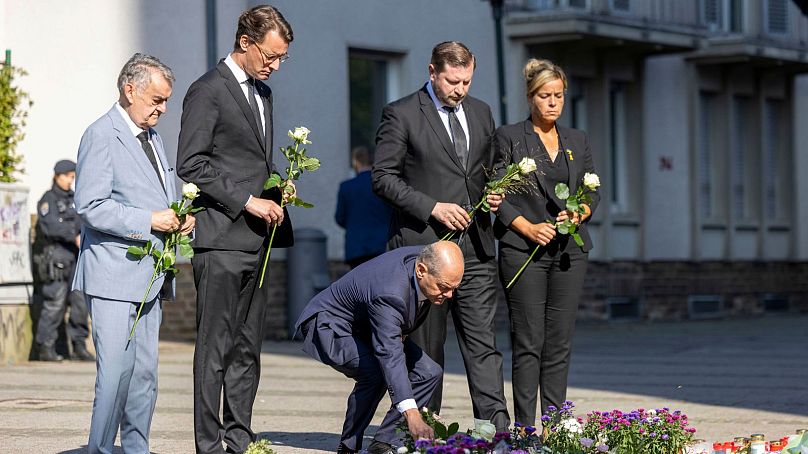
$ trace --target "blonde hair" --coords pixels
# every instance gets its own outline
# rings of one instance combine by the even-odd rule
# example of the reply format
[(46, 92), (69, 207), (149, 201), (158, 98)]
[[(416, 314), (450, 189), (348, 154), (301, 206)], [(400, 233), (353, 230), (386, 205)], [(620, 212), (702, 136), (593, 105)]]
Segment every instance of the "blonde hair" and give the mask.
[(526, 84), (526, 91), (528, 96), (531, 97), (545, 84), (554, 80), (559, 79), (563, 82), (565, 92), (568, 84), (566, 75), (563, 70), (551, 61), (543, 59), (530, 59), (526, 64), (523, 71)]

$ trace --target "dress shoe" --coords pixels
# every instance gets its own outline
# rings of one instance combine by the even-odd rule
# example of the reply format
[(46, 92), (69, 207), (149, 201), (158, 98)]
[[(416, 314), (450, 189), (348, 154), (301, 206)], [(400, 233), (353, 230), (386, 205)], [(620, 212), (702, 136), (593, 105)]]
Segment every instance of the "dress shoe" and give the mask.
[(54, 362), (60, 362), (64, 360), (64, 357), (56, 353), (54, 346), (49, 346), (41, 345), (39, 348), (39, 361)]
[(79, 361), (94, 362), (96, 358), (87, 349), (84, 343), (73, 343), (73, 350), (71, 356), (71, 360)]
[(367, 454), (395, 454), (396, 452), (392, 445), (387, 443), (374, 440), (369, 446), (367, 450)]
[(337, 454), (354, 454), (358, 453), (358, 451), (347, 447), (342, 443), (340, 443), (337, 450)]

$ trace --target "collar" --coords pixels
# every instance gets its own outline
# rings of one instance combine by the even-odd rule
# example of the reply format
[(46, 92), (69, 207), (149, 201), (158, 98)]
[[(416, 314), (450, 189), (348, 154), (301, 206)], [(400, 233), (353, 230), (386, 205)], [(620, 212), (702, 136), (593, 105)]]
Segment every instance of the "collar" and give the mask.
[(413, 281), (416, 291), (417, 302), (420, 304), (423, 301), (427, 299), (423, 294), (414, 271), (413, 270), (413, 275), (412, 277)]
[(52, 185), (52, 191), (53, 191), (58, 194), (63, 195), (72, 196), (73, 194), (73, 190), (71, 189), (65, 190), (60, 187), (54, 182)]
[[(443, 105), (437, 98), (432, 85), (431, 81), (427, 81), (426, 85), (427, 91), (436, 108), (440, 112), (446, 112), (443, 107), (449, 107)], [(463, 112), (462, 100), (457, 106), (455, 106), (454, 110), (456, 114)]]
[(239, 84), (245, 83), (249, 78), (245, 71), (234, 61), (232, 57), (232, 52), (225, 58), (224, 62), (231, 71)]
[(145, 130), (134, 123), (129, 115), (120, 104), (119, 102), (115, 102), (115, 107), (123, 118), (131, 133), (135, 137), (139, 134)]

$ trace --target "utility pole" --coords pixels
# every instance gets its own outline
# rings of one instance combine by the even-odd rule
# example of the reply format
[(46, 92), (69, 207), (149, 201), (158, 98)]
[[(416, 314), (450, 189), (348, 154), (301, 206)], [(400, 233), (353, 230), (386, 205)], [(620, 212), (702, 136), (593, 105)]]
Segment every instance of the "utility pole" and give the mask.
[(504, 0), (490, 0), (495, 25), (496, 45), (497, 63), (498, 83), (500, 118), (500, 125), (507, 125), (507, 103), (505, 83), (505, 77), (502, 24), (502, 20), (504, 11)]

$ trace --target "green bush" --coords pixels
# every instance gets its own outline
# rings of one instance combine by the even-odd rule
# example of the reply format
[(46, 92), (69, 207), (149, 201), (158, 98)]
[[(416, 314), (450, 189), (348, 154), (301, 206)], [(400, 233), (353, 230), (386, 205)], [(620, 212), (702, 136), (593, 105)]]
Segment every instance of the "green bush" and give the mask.
[(16, 78), (26, 75), (25, 71), (10, 65), (0, 65), (0, 182), (9, 183), (18, 181), (14, 174), (24, 171), (21, 165), (23, 157), (15, 151), (17, 146), (24, 137), (23, 129), (28, 115), (28, 109), (33, 104), (28, 94), (12, 84)]

